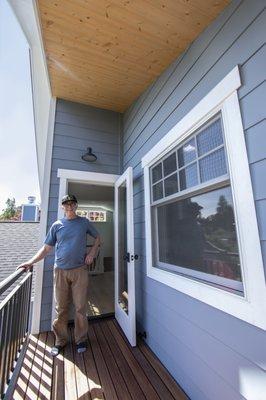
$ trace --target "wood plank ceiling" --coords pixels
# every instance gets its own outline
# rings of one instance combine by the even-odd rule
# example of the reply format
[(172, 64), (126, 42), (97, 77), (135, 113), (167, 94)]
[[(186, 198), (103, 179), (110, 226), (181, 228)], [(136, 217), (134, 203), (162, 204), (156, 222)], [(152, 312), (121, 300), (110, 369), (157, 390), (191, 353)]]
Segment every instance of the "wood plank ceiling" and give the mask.
[(39, 15), (53, 96), (101, 108), (124, 112), (129, 106), (168, 65), (207, 27), (228, 4), (230, 0), (70, 0), (38, 0)]

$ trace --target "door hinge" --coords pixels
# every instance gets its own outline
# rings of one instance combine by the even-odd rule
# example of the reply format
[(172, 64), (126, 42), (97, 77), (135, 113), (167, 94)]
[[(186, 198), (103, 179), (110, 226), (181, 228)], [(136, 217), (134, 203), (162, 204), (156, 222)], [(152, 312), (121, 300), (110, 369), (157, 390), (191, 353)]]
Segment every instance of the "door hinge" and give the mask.
[(126, 255), (124, 255), (123, 259), (128, 262), (130, 262), (130, 253), (126, 253)]

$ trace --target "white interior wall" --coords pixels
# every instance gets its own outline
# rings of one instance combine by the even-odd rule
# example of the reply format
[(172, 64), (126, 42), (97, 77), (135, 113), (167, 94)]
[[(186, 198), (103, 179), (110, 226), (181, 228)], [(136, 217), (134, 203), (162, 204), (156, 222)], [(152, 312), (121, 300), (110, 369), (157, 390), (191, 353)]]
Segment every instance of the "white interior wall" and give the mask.
[[(114, 229), (113, 222), (114, 200), (114, 191), (113, 187), (109, 187), (93, 185), (89, 185), (81, 183), (75, 182), (70, 182), (68, 188), (68, 192), (75, 195), (77, 197), (79, 205), (78, 209), (85, 210), (101, 210), (106, 211), (106, 222), (91, 222), (95, 227), (99, 233), (102, 239), (101, 252), (102, 257), (114, 257)], [(88, 244), (93, 244), (93, 238), (88, 236)]]

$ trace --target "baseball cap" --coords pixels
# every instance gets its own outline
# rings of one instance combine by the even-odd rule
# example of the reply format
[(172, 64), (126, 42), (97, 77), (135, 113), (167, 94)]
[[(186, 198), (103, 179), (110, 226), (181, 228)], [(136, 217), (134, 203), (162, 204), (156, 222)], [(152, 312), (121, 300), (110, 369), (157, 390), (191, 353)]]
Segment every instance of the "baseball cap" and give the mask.
[(76, 203), (78, 203), (77, 198), (73, 195), (68, 194), (68, 195), (63, 196), (61, 202), (61, 204), (63, 204), (68, 201), (72, 201)]

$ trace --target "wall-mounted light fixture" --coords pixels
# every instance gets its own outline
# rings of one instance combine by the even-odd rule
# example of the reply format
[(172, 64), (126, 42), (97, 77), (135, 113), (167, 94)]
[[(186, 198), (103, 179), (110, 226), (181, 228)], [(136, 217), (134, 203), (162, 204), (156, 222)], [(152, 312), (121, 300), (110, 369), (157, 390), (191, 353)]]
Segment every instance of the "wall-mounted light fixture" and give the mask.
[(87, 148), (87, 153), (81, 156), (83, 157), (81, 157), (84, 161), (91, 162), (95, 162), (97, 160), (97, 156), (96, 155), (92, 153), (92, 148), (90, 147)]

